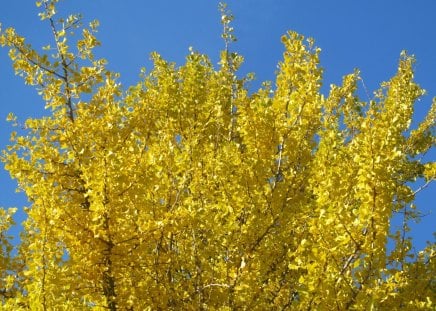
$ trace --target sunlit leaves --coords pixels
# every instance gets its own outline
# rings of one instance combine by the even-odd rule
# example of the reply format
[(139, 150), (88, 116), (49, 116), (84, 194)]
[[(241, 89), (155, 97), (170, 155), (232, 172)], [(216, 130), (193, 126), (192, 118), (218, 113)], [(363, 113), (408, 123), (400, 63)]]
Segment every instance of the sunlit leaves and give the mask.
[[(184, 65), (179, 66), (165, 60), (157, 52), (150, 55), (155, 66), (147, 73), (143, 69), (140, 81), (126, 90), (121, 87), (118, 74), (108, 71), (105, 59), (95, 59), (93, 49), (101, 45), (96, 36), (97, 21), (83, 29), (78, 14), (55, 20), (56, 1), (40, 1), (41, 18), (49, 21), (56, 43), (39, 53), (11, 28), (0, 31), (0, 45), (9, 47), (14, 69), (27, 83), (35, 86), (50, 110), (44, 118), (29, 119), (11, 137), (11, 144), (1, 159), (30, 202), (17, 256), (10, 256), (12, 247), (5, 233), (12, 224), (12, 211), (0, 213), (1, 245), (1, 294), (4, 309), (116, 310), (253, 309), (338, 310), (395, 309), (402, 308), (430, 310), (434, 305), (434, 243), (416, 254), (408, 235), (408, 221), (418, 217), (420, 207), (413, 206), (414, 196), (435, 179), (435, 162), (421, 163), (419, 157), (434, 146), (435, 104), (416, 129), (410, 129), (414, 103), (425, 93), (413, 80), (413, 58), (402, 53), (397, 73), (376, 92), (376, 97), (368, 102), (358, 97), (359, 71), (345, 76), (341, 85), (332, 85), (328, 97), (321, 94), (322, 69), (319, 64), (320, 49), (315, 47), (314, 41), (290, 31), (282, 39), (285, 49), (274, 86), (269, 82), (252, 95), (247, 89), (248, 77), (242, 79), (236, 74), (244, 58), (229, 49), (234, 40), (231, 14), (224, 5), (220, 5), (225, 46), (217, 69), (207, 56), (190, 49)], [(390, 224), (393, 213), (403, 213), (403, 227), (395, 233)], [(73, 29), (81, 30), (78, 40), (72, 40)], [(6, 120), (19, 124), (12, 112)], [(413, 184), (424, 179), (420, 189)], [(388, 249), (388, 237), (393, 247)]]

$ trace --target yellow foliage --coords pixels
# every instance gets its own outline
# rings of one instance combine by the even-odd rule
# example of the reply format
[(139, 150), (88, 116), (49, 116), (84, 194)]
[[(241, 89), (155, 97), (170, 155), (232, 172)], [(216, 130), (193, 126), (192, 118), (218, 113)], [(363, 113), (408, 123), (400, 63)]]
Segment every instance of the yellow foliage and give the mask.
[[(435, 179), (435, 162), (423, 164), (417, 159), (434, 145), (435, 105), (417, 129), (410, 128), (414, 102), (424, 93), (413, 80), (413, 58), (402, 53), (397, 74), (378, 91), (376, 100), (364, 102), (356, 95), (359, 71), (345, 76), (341, 86), (332, 85), (329, 95), (325, 97), (320, 93), (322, 71), (314, 41), (292, 31), (282, 38), (285, 48), (274, 88), (268, 82), (257, 92), (250, 95), (245, 85), (249, 78), (238, 78), (236, 72), (243, 58), (229, 51), (229, 45), (234, 39), (230, 13), (222, 6), (225, 47), (218, 70), (214, 68), (207, 56), (191, 51), (180, 68), (153, 52), (154, 69), (128, 90), (121, 89), (117, 74), (107, 70), (105, 59), (95, 59), (93, 49), (100, 44), (96, 37), (97, 21), (81, 31), (82, 37), (71, 48), (67, 28), (80, 28), (79, 16), (70, 16), (62, 23), (56, 23), (56, 1), (44, 0), (36, 3), (44, 9), (40, 16), (53, 22), (56, 53), (51, 57), (38, 53), (11, 28), (0, 31), (0, 45), (8, 47), (15, 71), (27, 84), (35, 85), (50, 111), (46, 117), (27, 120), (25, 134), (12, 133), (11, 144), (1, 159), (31, 203), (16, 256), (10, 254), (12, 247), (5, 233), (12, 224), (12, 211), (0, 210), (1, 264), (0, 296), (3, 310), (281, 310), (382, 310), (391, 309), (430, 310), (435, 307), (435, 245), (431, 244), (414, 257), (408, 240), (401, 234), (393, 235), (394, 250), (386, 250), (393, 211), (409, 212), (414, 198), (413, 182), (424, 176), (427, 182)], [(15, 122), (14, 114), (9, 114), (8, 120)]]

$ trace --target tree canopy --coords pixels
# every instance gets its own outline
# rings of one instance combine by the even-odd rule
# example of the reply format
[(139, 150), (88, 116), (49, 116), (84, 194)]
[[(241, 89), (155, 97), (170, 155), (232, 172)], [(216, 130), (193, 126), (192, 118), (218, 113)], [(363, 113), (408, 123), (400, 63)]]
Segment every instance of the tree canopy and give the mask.
[[(402, 52), (397, 73), (376, 92), (373, 99), (364, 100), (358, 97), (359, 71), (346, 75), (341, 85), (332, 85), (328, 95), (321, 94), (322, 70), (319, 64), (319, 51), (313, 40), (291, 31), (282, 37), (284, 52), (278, 67), (275, 84), (266, 82), (257, 92), (249, 92), (247, 85), (252, 76), (241, 77), (236, 74), (244, 58), (230, 49), (233, 41), (232, 14), (221, 4), (224, 47), (217, 69), (206, 55), (190, 50), (183, 65), (179, 66), (153, 53), (154, 68), (148, 73), (144, 70), (138, 83), (126, 89), (121, 87), (118, 74), (107, 69), (105, 60), (96, 58), (93, 51), (100, 43), (96, 36), (98, 21), (83, 26), (78, 16), (57, 17), (57, 0), (42, 0), (40, 17), (51, 27), (55, 44), (38, 51), (12, 28), (0, 29), (0, 45), (9, 48), (14, 70), (43, 97), (48, 113), (44, 117), (27, 119), (23, 124), (11, 113), (8, 118), (18, 128), (0, 159), (32, 204), (26, 208), (20, 245), (12, 245), (7, 232), (12, 225), (14, 209), (0, 209), (1, 253), (0, 301), (4, 310), (380, 310), (392, 309), (434, 310), (436, 298), (436, 246), (433, 242), (418, 252), (413, 251), (411, 240), (406, 235), (409, 221), (419, 217), (419, 209), (414, 204), (418, 181), (429, 183), (436, 178), (436, 162), (423, 162), (420, 157), (435, 146), (436, 99), (427, 115), (416, 128), (411, 128), (414, 105), (424, 92), (413, 80), (414, 58)], [(404, 220), (401, 230), (392, 231), (391, 221), (394, 214), (401, 214)]]

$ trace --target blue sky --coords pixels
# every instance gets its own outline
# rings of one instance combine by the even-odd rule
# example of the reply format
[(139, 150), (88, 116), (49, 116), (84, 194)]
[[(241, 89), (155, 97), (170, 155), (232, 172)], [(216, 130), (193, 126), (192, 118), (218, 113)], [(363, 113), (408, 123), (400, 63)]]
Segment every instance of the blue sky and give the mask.
[[(289, 30), (294, 30), (308, 37), (314, 37), (317, 46), (322, 49), (321, 64), (325, 71), (323, 92), (327, 93), (330, 83), (340, 83), (342, 76), (358, 68), (370, 93), (379, 87), (380, 82), (385, 81), (395, 74), (400, 52), (406, 50), (417, 57), (415, 80), (428, 92), (416, 106), (416, 119), (420, 119), (430, 107), (431, 100), (436, 94), (436, 20), (434, 16), (436, 1), (432, 0), (369, 0), (363, 1), (341, 0), (315, 0), (307, 1), (285, 0), (228, 0), (228, 5), (236, 18), (233, 24), (238, 41), (232, 48), (246, 58), (240, 73), (255, 72), (257, 79), (250, 86), (255, 91), (264, 80), (274, 80), (274, 74), (284, 49), (279, 38)], [(121, 73), (121, 81), (125, 87), (136, 82), (141, 67), (151, 68), (149, 53), (157, 50), (165, 59), (182, 64), (190, 46), (207, 55), (217, 64), (219, 52), (224, 46), (220, 37), (221, 27), (217, 0), (163, 0), (155, 1), (133, 0), (124, 1), (106, 0), (65, 0), (60, 3), (61, 11), (67, 13), (83, 13), (85, 22), (97, 18), (101, 24), (98, 37), (103, 44), (96, 54), (107, 59), (111, 70)], [(22, 122), (28, 117), (44, 115), (44, 104), (33, 88), (25, 86), (21, 78), (15, 76), (5, 49), (0, 49), (0, 149), (5, 148), (12, 127), (5, 121), (7, 113), (13, 111)], [(49, 25), (39, 21), (33, 0), (2, 1), (0, 20), (4, 28), (12, 25), (37, 48), (51, 42)], [(412, 233), (418, 249), (424, 245), (426, 240), (432, 240), (432, 232), (436, 231), (436, 212), (433, 206), (436, 192), (436, 181), (428, 189), (417, 196), (417, 203), (426, 215), (419, 225), (414, 225)], [(0, 171), (0, 206), (22, 206), (27, 204), (24, 195), (15, 193), (15, 184), (1, 166)], [(434, 148), (427, 156), (427, 160), (436, 161), (436, 152)]]

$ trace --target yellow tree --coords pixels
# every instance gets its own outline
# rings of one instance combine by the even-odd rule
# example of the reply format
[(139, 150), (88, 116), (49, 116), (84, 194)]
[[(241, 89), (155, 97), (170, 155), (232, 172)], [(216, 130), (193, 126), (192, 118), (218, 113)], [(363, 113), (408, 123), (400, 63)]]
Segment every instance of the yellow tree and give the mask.
[[(282, 38), (285, 50), (274, 87), (269, 83), (250, 95), (245, 84), (250, 78), (238, 78), (236, 72), (244, 59), (229, 49), (234, 38), (231, 26), (232, 15), (221, 5), (224, 46), (218, 70), (214, 68), (207, 56), (191, 50), (180, 68), (153, 52), (154, 68), (128, 89), (121, 88), (117, 74), (106, 69), (106, 60), (94, 58), (93, 49), (101, 44), (96, 37), (97, 21), (84, 28), (76, 15), (61, 19), (56, 18), (57, 0), (43, 0), (36, 4), (42, 7), (41, 19), (49, 23), (56, 45), (46, 47), (50, 54), (39, 53), (11, 28), (0, 30), (0, 44), (9, 48), (15, 71), (38, 90), (50, 112), (44, 118), (25, 120), (24, 134), (13, 133), (10, 145), (1, 158), (30, 201), (17, 256), (9, 255), (10, 244), (2, 238), (2, 309), (10, 310), (238, 310), (411, 309), (431, 310), (435, 306), (436, 292), (434, 243), (415, 255), (404, 234), (409, 218), (414, 218), (414, 180), (423, 179), (429, 183), (436, 177), (434, 162), (421, 163), (419, 158), (435, 145), (436, 104), (416, 129), (410, 128), (414, 104), (424, 92), (413, 81), (413, 58), (403, 53), (395, 76), (381, 87), (373, 101), (365, 102), (357, 97), (358, 72), (345, 76), (341, 86), (332, 86), (328, 97), (321, 94), (322, 71), (314, 41), (291, 31)], [(405, 215), (404, 229), (392, 234), (390, 223), (394, 212)], [(11, 223), (10, 213), (2, 212), (1, 231), (6, 232)], [(388, 238), (396, 246), (387, 250)]]

